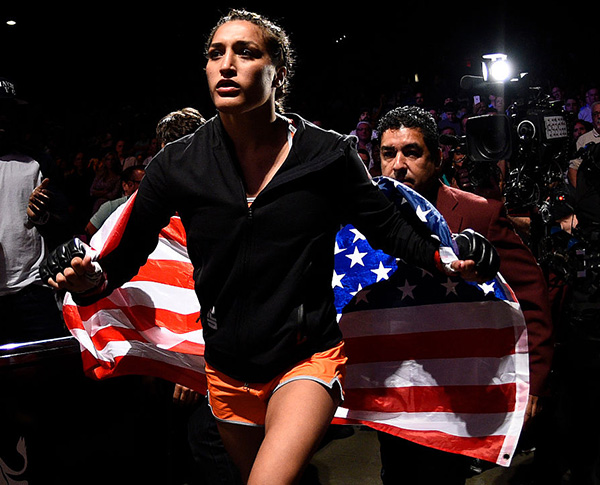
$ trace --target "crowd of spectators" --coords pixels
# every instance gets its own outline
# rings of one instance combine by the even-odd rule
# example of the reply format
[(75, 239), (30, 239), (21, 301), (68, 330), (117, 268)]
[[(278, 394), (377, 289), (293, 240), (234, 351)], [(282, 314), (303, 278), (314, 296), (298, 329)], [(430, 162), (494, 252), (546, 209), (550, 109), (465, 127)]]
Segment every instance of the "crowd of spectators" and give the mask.
[[(163, 113), (127, 105), (110, 113), (106, 113), (85, 132), (79, 119), (85, 118), (85, 113), (79, 113), (71, 123), (51, 117), (40, 127), (40, 123), (31, 125), (39, 132), (29, 134), (30, 139), (37, 142), (36, 149), (39, 155), (47, 158), (52, 166), (53, 187), (58, 187), (65, 196), (73, 234), (85, 235), (85, 228), (91, 217), (104, 202), (122, 197), (120, 173), (132, 165), (147, 165), (160, 148), (157, 142), (155, 128), (159, 119), (171, 109), (165, 108)], [(357, 136), (359, 153), (372, 174), (379, 175), (379, 155), (376, 140), (377, 121), (380, 115), (399, 105), (415, 105), (430, 110), (438, 123), (440, 134), (459, 137), (465, 134), (465, 123), (471, 117), (488, 113), (507, 113), (511, 104), (517, 100), (508, 98), (513, 94), (500, 92), (494, 93), (452, 92), (447, 95), (429, 94), (428, 88), (417, 85), (400, 87), (397, 91), (372, 97), (377, 100), (366, 106), (346, 106), (344, 113), (354, 112), (344, 118), (321, 118), (310, 113), (301, 113), (303, 104), (298, 108), (290, 106), (290, 111), (295, 111), (328, 129)], [(556, 102), (573, 121), (572, 143), (574, 148), (577, 138), (593, 129), (590, 111), (591, 104), (600, 97), (595, 86), (573, 90), (547, 83), (543, 90), (550, 99)], [(208, 118), (212, 113), (202, 113)], [(331, 105), (335, 106), (335, 100), (330, 100)]]
[(512, 92), (484, 90), (481, 94), (466, 93), (450, 94), (446, 97), (434, 96), (428, 97), (426, 89), (415, 89), (412, 95), (382, 97), (378, 104), (357, 110), (356, 124), (350, 132), (359, 138), (359, 151), (363, 149), (369, 152), (369, 167), (377, 172), (377, 154), (366, 139), (371, 135), (375, 139), (378, 117), (390, 109), (403, 105), (413, 105), (421, 107), (431, 112), (438, 124), (440, 135), (463, 137), (466, 133), (466, 121), (471, 117), (495, 113), (510, 115), (512, 103), (521, 105), (525, 102), (544, 98), (556, 107), (558, 113), (562, 112), (570, 121), (573, 129), (571, 142), (574, 147), (578, 137), (593, 130), (593, 123), (591, 112), (591, 105), (600, 99), (598, 88), (594, 85), (576, 89), (566, 89), (560, 86), (550, 84), (525, 96), (519, 98)]

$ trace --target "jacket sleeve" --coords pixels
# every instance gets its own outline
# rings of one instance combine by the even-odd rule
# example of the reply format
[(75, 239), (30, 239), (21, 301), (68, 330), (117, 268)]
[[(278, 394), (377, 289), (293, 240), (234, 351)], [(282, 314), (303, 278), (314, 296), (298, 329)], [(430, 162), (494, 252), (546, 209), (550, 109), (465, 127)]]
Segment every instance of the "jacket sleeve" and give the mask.
[(371, 246), (429, 271), (439, 271), (439, 243), (434, 239), (426, 226), (416, 218), (408, 218), (394, 205), (374, 183), (366, 170), (364, 164), (353, 148), (349, 146), (347, 156), (346, 184), (347, 192), (343, 197), (347, 212), (348, 221), (364, 234)]
[(86, 298), (73, 294), (74, 301), (80, 305), (88, 305), (111, 293), (115, 289), (132, 279), (138, 272), (140, 267), (145, 264), (150, 254), (156, 247), (160, 232), (169, 222), (170, 218), (175, 212), (174, 204), (170, 195), (172, 191), (169, 182), (168, 171), (163, 167), (162, 151), (148, 166), (144, 177), (135, 195), (135, 199), (118, 245), (111, 251), (97, 259), (105, 274), (107, 284), (102, 292)]

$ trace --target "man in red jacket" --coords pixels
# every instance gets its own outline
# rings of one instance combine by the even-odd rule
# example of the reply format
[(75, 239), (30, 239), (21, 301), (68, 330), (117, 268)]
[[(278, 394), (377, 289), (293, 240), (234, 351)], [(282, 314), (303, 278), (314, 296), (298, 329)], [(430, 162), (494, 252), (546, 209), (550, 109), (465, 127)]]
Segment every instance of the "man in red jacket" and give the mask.
[[(507, 216), (502, 202), (484, 198), (474, 194), (444, 185), (440, 180), (442, 169), (442, 158), (435, 121), (429, 113), (417, 107), (403, 107), (392, 110), (382, 118), (378, 127), (382, 175), (390, 177), (402, 182), (428, 199), (445, 218), (451, 231), (457, 233), (467, 228), (471, 228), (486, 237), (497, 249), (501, 262), (500, 271), (515, 293), (521, 306), (527, 326), (529, 343), (530, 377), (530, 394), (525, 418), (527, 423), (536, 413), (539, 396), (545, 393), (553, 352), (551, 316), (547, 285), (542, 271), (531, 252), (517, 234)], [(410, 443), (380, 432), (383, 483), (412, 483), (432, 483), (457, 484), (465, 482), (469, 461), (458, 455), (453, 455)], [(415, 476), (411, 476), (408, 468), (413, 468)], [(413, 463), (413, 467), (407, 467), (406, 463)]]

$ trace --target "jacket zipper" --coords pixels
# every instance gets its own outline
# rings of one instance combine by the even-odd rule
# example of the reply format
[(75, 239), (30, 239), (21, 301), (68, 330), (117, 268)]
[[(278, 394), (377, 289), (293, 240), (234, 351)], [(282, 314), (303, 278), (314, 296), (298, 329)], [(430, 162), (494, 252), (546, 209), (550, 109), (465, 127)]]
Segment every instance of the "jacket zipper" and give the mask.
[[(243, 282), (247, 279), (248, 271), (248, 267), (250, 260), (250, 250), (252, 239), (252, 233), (254, 218), (254, 214), (253, 205), (264, 192), (272, 190), (280, 185), (304, 176), (313, 171), (321, 169), (339, 157), (340, 153), (333, 152), (322, 160), (319, 166), (307, 171), (305, 170), (295, 173), (291, 176), (288, 174), (282, 177), (275, 176), (271, 181), (254, 199), (252, 204), (248, 205), (246, 189), (240, 172), (238, 172), (243, 202), (247, 205), (246, 224), (246, 230), (244, 235), (243, 248), (242, 267), (239, 274)], [(235, 319), (235, 351), (240, 352), (243, 347), (243, 330), (245, 327), (243, 323), (245, 308), (248, 302), (244, 299), (242, 304), (239, 309)], [(299, 312), (298, 318), (304, 320), (304, 307)]]
[[(242, 250), (242, 260), (239, 275), (242, 282), (247, 280), (249, 272), (248, 268), (250, 260), (250, 254), (252, 238), (253, 222), (254, 217), (252, 204), (248, 205), (245, 188), (242, 181), (241, 185), (242, 187), (243, 199), (247, 205), (245, 228), (241, 250)], [(239, 297), (242, 298), (242, 303), (239, 307), (235, 320), (235, 351), (240, 352), (243, 347), (244, 331), (245, 326), (243, 321), (247, 302), (242, 291)]]

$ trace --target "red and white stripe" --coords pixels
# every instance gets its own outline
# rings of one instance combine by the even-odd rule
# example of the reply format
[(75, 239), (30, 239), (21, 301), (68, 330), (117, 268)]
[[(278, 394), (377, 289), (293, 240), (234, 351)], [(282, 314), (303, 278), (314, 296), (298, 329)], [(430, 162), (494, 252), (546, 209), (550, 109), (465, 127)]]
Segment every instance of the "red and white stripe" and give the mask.
[(511, 462), (521, 430), (528, 396), (528, 373), (527, 336), (522, 318), (515, 303), (499, 301), (406, 307), (400, 310), (382, 309), (354, 312), (343, 315), (340, 324), (346, 342), (349, 361), (345, 387), (346, 401), (336, 414), (337, 422), (357, 422), (435, 448), (460, 453), (507, 466)]
[[(67, 326), (81, 345), (84, 370), (91, 377), (100, 379), (127, 374), (143, 374), (164, 378), (203, 392), (207, 391), (204, 373), (204, 343), (199, 318), (200, 307), (194, 289), (192, 265), (187, 255), (185, 233), (179, 217), (173, 217), (167, 227), (161, 231), (157, 247), (150, 255), (147, 262), (133, 279), (116, 290), (109, 296), (89, 306), (81, 307), (75, 304), (70, 294), (66, 295), (63, 305), (63, 312)], [(108, 252), (117, 245), (129, 214), (134, 196), (116, 210), (89, 242), (97, 254)]]

